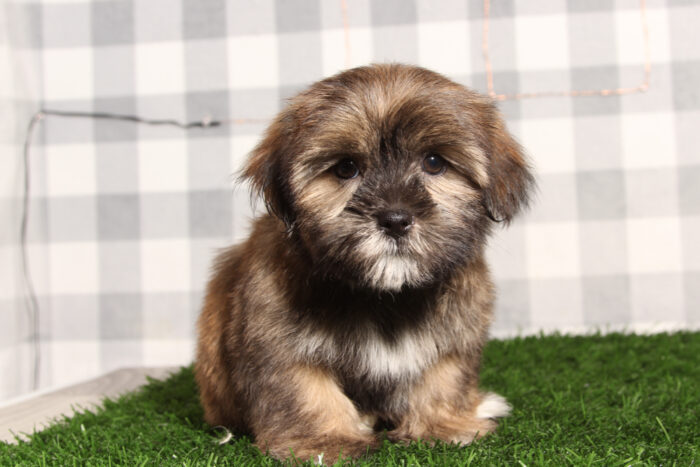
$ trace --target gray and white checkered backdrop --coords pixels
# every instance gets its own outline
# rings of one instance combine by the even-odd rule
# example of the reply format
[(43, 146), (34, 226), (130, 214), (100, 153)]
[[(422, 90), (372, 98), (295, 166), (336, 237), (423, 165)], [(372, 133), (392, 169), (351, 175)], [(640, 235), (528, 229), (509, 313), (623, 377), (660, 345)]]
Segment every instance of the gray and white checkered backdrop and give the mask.
[[(222, 127), (186, 130), (120, 121), (49, 116), (38, 122), (30, 151), (30, 194), (27, 247), (29, 272), (38, 298), (39, 386), (62, 385), (122, 366), (184, 364), (192, 360), (194, 324), (214, 250), (246, 235), (251, 211), (246, 191), (234, 188), (231, 177), (285, 98), (311, 82), (349, 66), (390, 60), (426, 66), (482, 91), (508, 95), (499, 104), (511, 128), (530, 153), (537, 170), (540, 189), (532, 210), (493, 239), (489, 253), (499, 290), (495, 336), (555, 329), (572, 331), (598, 328), (698, 327), (700, 320), (700, 45), (696, 30), (700, 20), (700, 2), (690, 0), (549, 0), (536, 2), (507, 0), (259, 0), (254, 2), (225, 0), (5, 1), (0, 6), (0, 273), (0, 399), (32, 389), (33, 331), (27, 304), (19, 236), (22, 213), (22, 146), (32, 112), (42, 109), (126, 114), (182, 121), (226, 120)], [(645, 65), (651, 65), (647, 92), (614, 91), (645, 86)], [(613, 90), (582, 95), (570, 91)]]

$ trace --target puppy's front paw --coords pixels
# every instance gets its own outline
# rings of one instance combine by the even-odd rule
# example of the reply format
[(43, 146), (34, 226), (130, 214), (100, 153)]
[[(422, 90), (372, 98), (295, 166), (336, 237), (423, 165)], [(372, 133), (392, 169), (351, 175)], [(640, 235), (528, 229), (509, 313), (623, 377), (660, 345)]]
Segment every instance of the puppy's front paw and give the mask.
[(267, 451), (269, 455), (281, 460), (294, 458), (304, 462), (311, 461), (318, 465), (333, 465), (341, 458), (357, 458), (370, 452), (379, 447), (379, 441), (374, 438), (361, 439), (337, 436), (339, 437), (325, 437), (319, 440), (296, 440), (295, 441), (264, 446), (257, 445), (263, 452)]

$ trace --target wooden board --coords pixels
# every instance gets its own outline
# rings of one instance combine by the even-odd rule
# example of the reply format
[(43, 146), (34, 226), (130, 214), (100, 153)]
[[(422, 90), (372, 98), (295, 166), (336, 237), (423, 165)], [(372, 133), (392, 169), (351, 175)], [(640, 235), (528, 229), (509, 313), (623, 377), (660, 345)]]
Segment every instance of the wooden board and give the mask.
[(177, 368), (132, 368), (120, 369), (88, 381), (51, 392), (38, 394), (34, 396), (30, 395), (18, 402), (11, 403), (0, 407), (0, 440), (7, 442), (16, 442), (13, 432), (18, 435), (40, 431), (54, 420), (64, 415), (69, 416), (78, 411), (99, 406), (105, 397), (115, 397), (135, 389), (147, 382), (147, 377), (163, 379)]

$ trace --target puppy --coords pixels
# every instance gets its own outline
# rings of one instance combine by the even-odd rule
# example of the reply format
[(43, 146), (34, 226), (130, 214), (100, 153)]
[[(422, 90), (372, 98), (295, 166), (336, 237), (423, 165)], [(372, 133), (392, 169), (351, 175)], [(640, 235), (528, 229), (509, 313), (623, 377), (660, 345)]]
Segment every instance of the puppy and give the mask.
[(391, 441), (430, 440), (467, 443), (496, 429), (495, 418), (507, 415), (510, 407), (502, 397), (478, 390), (480, 359), (492, 314), (493, 287), (484, 258), (485, 241), (495, 221), (508, 222), (526, 204), (533, 180), (521, 148), (508, 133), (492, 101), (429, 70), (397, 64), (354, 68), (321, 81), (290, 100), (286, 108), (276, 117), (244, 167), (243, 176), (264, 199), (269, 212), (255, 220), (249, 239), (222, 252), (216, 261), (198, 324), (199, 336), (195, 370), (206, 422), (253, 436), (258, 447), (276, 457), (322, 458), (330, 464), (341, 456), (358, 456), (379, 445), (383, 431)]

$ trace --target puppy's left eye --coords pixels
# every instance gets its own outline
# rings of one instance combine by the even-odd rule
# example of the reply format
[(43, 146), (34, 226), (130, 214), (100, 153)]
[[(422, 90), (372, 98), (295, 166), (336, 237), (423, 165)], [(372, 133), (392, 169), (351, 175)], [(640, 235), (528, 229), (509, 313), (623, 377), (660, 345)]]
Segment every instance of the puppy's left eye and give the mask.
[(438, 175), (443, 173), (446, 169), (447, 163), (440, 155), (436, 154), (428, 154), (424, 159), (422, 163), (422, 167), (425, 172), (431, 175)]
[(346, 158), (337, 163), (333, 168), (333, 171), (336, 176), (342, 179), (350, 179), (354, 178), (359, 175), (359, 169), (355, 163), (352, 159)]

